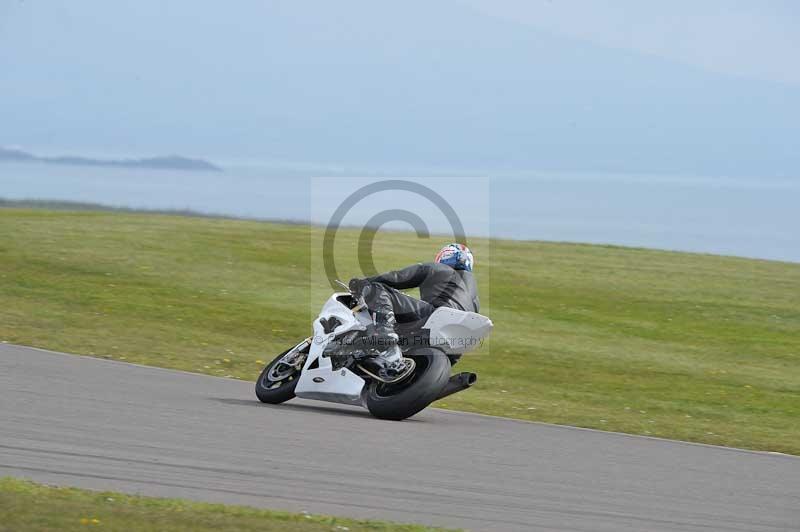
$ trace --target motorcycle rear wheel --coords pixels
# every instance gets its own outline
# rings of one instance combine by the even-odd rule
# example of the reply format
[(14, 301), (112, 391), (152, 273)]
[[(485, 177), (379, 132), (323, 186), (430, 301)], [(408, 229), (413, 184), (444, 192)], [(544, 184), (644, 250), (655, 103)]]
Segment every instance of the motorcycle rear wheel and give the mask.
[(449, 379), (451, 364), (447, 356), (441, 350), (430, 348), (420, 348), (407, 353), (403, 356), (415, 359), (416, 367), (413, 374), (408, 378), (396, 384), (387, 384), (373, 380), (369, 385), (365, 393), (365, 399), (366, 405), (371, 414), (377, 418), (391, 420), (402, 420), (412, 416), (424, 409), (437, 398)]

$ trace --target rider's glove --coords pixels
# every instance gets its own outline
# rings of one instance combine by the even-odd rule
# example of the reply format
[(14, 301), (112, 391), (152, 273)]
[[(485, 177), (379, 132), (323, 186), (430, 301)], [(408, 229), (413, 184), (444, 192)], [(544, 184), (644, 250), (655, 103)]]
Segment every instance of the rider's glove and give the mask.
[(352, 293), (360, 295), (365, 287), (369, 284), (369, 281), (365, 279), (354, 278), (349, 281), (349, 288)]

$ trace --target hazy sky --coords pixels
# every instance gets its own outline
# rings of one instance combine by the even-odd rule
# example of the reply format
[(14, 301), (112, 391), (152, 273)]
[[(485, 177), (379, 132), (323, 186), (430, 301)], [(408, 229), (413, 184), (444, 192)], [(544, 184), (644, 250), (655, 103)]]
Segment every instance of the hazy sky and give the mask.
[(142, 0), (124, 3), (99, 0), (0, 0), (0, 143), (47, 152), (121, 155), (177, 153), (225, 161), (239, 159), (410, 168), (449, 168), (458, 171), (524, 171), (529, 169), (797, 177), (800, 166), (800, 58), (799, 4), (791, 1), (615, 2), (442, 0), (438, 2), (296, 1), (242, 0), (232, 3)]
[(800, 4), (795, 0), (673, 0), (666, 2), (631, 0), (598, 1), (580, 0), (463, 0), (482, 12), (539, 29), (621, 49), (641, 52), (718, 72), (757, 79), (800, 85)]

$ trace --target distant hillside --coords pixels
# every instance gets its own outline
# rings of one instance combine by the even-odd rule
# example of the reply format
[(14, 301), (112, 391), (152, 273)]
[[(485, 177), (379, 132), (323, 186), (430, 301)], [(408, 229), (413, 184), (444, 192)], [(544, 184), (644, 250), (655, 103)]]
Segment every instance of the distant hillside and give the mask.
[(45, 157), (39, 156), (20, 150), (0, 147), (0, 162), (24, 162), (69, 165), (158, 169), (170, 169), (192, 171), (222, 171), (221, 168), (205, 160), (188, 158), (176, 155), (163, 156), (135, 159), (106, 160), (89, 158), (77, 156), (67, 156)]

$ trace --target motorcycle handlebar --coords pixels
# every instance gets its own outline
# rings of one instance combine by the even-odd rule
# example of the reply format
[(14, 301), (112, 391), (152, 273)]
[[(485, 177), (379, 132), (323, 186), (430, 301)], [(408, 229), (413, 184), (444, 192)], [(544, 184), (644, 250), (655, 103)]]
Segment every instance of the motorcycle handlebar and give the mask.
[[(362, 309), (366, 307), (366, 303), (362, 295), (358, 294), (357, 297), (357, 305), (351, 310), (355, 313)], [(349, 285), (345, 283), (338, 279), (334, 281), (341, 286), (349, 292), (352, 296), (356, 297), (356, 294), (350, 289)]]

